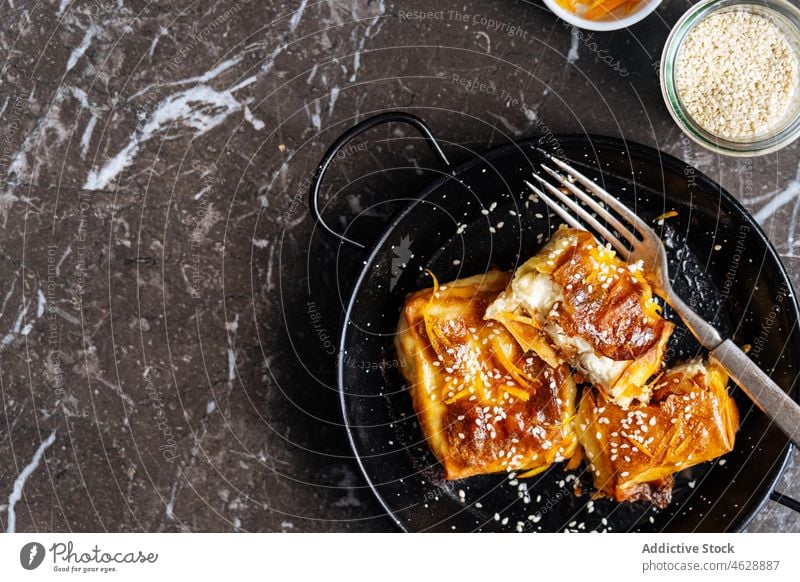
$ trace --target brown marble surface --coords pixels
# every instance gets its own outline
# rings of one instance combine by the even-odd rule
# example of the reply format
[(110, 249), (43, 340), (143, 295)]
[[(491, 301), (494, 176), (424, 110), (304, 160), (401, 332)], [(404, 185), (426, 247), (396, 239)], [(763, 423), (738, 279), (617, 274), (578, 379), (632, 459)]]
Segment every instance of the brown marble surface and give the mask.
[[(736, 160), (706, 152), (683, 137), (663, 106), (656, 69), (664, 39), (688, 2), (673, 0), (631, 29), (610, 33), (577, 33), (536, 2), (492, 0), (453, 3), (316, 0), (269, 1), (17, 0), (0, 3), (0, 403), (0, 529), (76, 531), (393, 531), (393, 526), (361, 478), (342, 429), (327, 338), (335, 339), (354, 260), (342, 267), (335, 245), (314, 230), (305, 204), (309, 176), (327, 146), (344, 129), (371, 113), (395, 107), (424, 116), (456, 161), (514, 138), (551, 132), (608, 134), (651, 145), (688, 161), (719, 182), (747, 206), (772, 238), (796, 284), (800, 285), (800, 239), (797, 232), (800, 203), (800, 142), (766, 157)], [(358, 213), (379, 196), (408, 197), (431, 178), (422, 172), (394, 172), (350, 183), (384, 166), (432, 166), (423, 148), (390, 140), (401, 130), (383, 129), (375, 132), (377, 146), (356, 148), (338, 163), (332, 185), (342, 187), (342, 208)], [(770, 502), (751, 524), (751, 531), (800, 531), (798, 515)], [(780, 482), (779, 490), (800, 497), (797, 461)], [(309, 300), (321, 314), (311, 326)], [(368, 210), (376, 222), (390, 211)]]

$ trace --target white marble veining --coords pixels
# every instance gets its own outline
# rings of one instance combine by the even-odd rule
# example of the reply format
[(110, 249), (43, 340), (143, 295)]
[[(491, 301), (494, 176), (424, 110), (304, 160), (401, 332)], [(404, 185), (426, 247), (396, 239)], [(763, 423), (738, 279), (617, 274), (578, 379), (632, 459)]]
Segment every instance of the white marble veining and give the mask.
[(128, 144), (104, 164), (90, 170), (83, 187), (88, 190), (99, 190), (107, 188), (134, 160), (138, 154), (142, 145), (167, 130), (173, 129), (175, 122), (194, 130), (194, 137), (200, 136), (220, 125), (234, 112), (243, 111), (245, 104), (237, 100), (231, 90), (218, 90), (206, 85), (198, 85), (189, 89), (171, 95), (159, 103), (150, 116), (148, 122), (135, 130), (129, 139)]
[(87, 124), (81, 137), (81, 159), (85, 160), (88, 153), (92, 135), (98, 119), (96, 114), (93, 112)]
[(793, 204), (791, 218), (789, 221), (786, 236), (786, 256), (793, 256), (795, 250), (800, 244), (797, 238), (798, 219), (800, 214), (800, 164), (799, 162), (795, 178), (788, 183), (781, 191), (772, 193), (768, 202), (761, 207), (753, 216), (758, 223), (763, 224), (774, 216), (777, 211), (790, 204)]
[(189, 84), (206, 84), (215, 79), (223, 73), (239, 64), (242, 60), (244, 54), (223, 61), (203, 74), (172, 81), (163, 81), (146, 85), (145, 87), (128, 97), (127, 101), (131, 101), (154, 89), (162, 90), (168, 87), (182, 86)]
[[(366, 27), (359, 39), (357, 36), (356, 49), (353, 55), (352, 73), (348, 81), (352, 83), (356, 81), (361, 64), (361, 57), (367, 40), (379, 32), (383, 25), (381, 17), (385, 12), (385, 6), (383, 0), (378, 3), (378, 13), (375, 17), (370, 18)], [(357, 29), (354, 28), (353, 35), (356, 35)]]
[(11, 284), (9, 288), (4, 297), (2, 305), (0, 305), (0, 318), (4, 313), (9, 301), (13, 294), (15, 289), (17, 279), (16, 277), (11, 280)]
[(6, 177), (11, 184), (34, 183), (39, 179), (40, 168), (37, 162), (48, 157), (51, 151), (57, 151), (70, 137), (73, 131), (71, 127), (76, 122), (75, 118), (64, 115), (63, 111), (70, 99), (76, 100), (82, 108), (96, 114), (96, 107), (90, 102), (86, 93), (83, 89), (72, 85), (61, 85), (57, 90), (52, 100), (44, 114), (40, 116), (35, 125), (27, 132), (21, 144), (18, 148), (6, 173)]
[[(24, 301), (20, 306), (20, 308), (12, 326), (0, 340), (0, 353), (9, 346), (19, 337), (25, 337), (32, 331), (35, 321), (41, 317), (45, 313), (46, 299), (41, 289), (37, 289), (36, 313), (28, 319), (28, 314), (31, 303), (30, 301)], [(3, 308), (0, 312), (4, 311), (6, 303), (13, 291), (13, 285), (11, 290), (4, 300)]]
[(228, 359), (228, 381), (232, 383), (236, 378), (235, 342), (237, 332), (239, 323), (239, 316), (237, 312), (232, 321), (227, 324), (228, 338), (228, 347), (227, 351)]
[(65, 74), (74, 68), (78, 61), (85, 54), (94, 38), (100, 33), (100, 29), (96, 25), (92, 25), (87, 28), (84, 36), (79, 46), (72, 51), (67, 62), (66, 67)]
[(161, 26), (156, 34), (153, 38), (151, 42), (150, 46), (148, 50), (148, 55), (151, 60), (154, 56), (155, 50), (161, 38), (167, 34), (168, 34), (168, 30), (165, 27)]
[(53, 431), (46, 440), (41, 443), (35, 452), (31, 461), (20, 473), (13, 485), (12, 490), (8, 498), (8, 506), (7, 533), (14, 533), (16, 529), (16, 513), (15, 509), (17, 502), (21, 499), (23, 490), (27, 480), (39, 466), (45, 451), (55, 442), (56, 436), (56, 431)]
[(800, 194), (800, 165), (799, 163), (796, 177), (786, 185), (782, 191), (773, 193), (770, 197), (769, 202), (760, 208), (753, 216), (757, 222), (763, 223), (772, 216), (779, 209), (797, 199)]
[(296, 11), (292, 15), (289, 22), (289, 28), (290, 32), (294, 32), (298, 25), (302, 17), (307, 5), (307, 0), (301, 0), (300, 4)]
[(578, 28), (573, 26), (571, 29), (571, 39), (570, 48), (567, 55), (567, 64), (574, 64), (579, 58), (579, 52), (580, 32)]

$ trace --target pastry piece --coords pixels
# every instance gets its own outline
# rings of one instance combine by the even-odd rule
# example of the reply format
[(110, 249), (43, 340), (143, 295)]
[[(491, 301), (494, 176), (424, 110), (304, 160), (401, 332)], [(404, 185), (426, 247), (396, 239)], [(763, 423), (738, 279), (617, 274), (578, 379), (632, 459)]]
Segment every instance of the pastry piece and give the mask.
[(596, 489), (616, 501), (646, 500), (664, 508), (670, 501), (674, 473), (686, 468), (715, 458), (732, 450), (739, 420), (737, 407), (727, 391), (728, 376), (718, 363), (695, 361), (668, 370), (653, 383), (650, 404), (634, 403), (626, 410), (608, 400), (603, 394), (587, 389), (582, 396), (576, 420), (576, 430), (593, 474)]
[(409, 294), (399, 323), (396, 346), (421, 428), (430, 447), (445, 469), (445, 479), (460, 479), (474, 475), (504, 471), (520, 471), (529, 476), (545, 469), (552, 463), (570, 458), (578, 445), (571, 423), (574, 414), (576, 388), (568, 367), (561, 365), (552, 368), (533, 353), (525, 351), (501, 324), (483, 319), (486, 308), (509, 283), (510, 274), (496, 270)]
[(502, 323), (525, 349), (534, 351), (551, 366), (556, 367), (566, 362), (575, 367), (587, 381), (600, 388), (616, 403), (626, 407), (634, 398), (646, 402), (649, 397), (647, 381), (660, 368), (663, 353), (675, 325), (659, 317), (660, 308), (639, 264), (629, 265), (618, 258), (613, 250), (602, 245), (587, 231), (562, 227), (552, 237), (543, 249), (517, 270), (509, 286), (487, 309), (486, 317)]

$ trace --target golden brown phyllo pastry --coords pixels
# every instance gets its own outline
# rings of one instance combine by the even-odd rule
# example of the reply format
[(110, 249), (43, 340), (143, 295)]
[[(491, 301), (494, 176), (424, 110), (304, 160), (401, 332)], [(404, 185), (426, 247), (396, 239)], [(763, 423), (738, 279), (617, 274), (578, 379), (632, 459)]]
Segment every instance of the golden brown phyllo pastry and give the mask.
[[(437, 286), (408, 295), (400, 320), (396, 345), (422, 431), (449, 479), (502, 471), (515, 471), (522, 477), (536, 474), (556, 462), (571, 459), (568, 469), (579, 465), (584, 452), (598, 494), (619, 501), (644, 500), (663, 507), (669, 503), (675, 472), (732, 451), (739, 413), (727, 390), (728, 377), (718, 364), (695, 361), (660, 373), (666, 345), (675, 325), (659, 317), (659, 309), (640, 265), (628, 265), (586, 231), (561, 227), (541, 251), (512, 274), (496, 270)], [(582, 385), (583, 394), (576, 412), (576, 381)]]
[(674, 473), (686, 468), (715, 458), (732, 450), (739, 420), (737, 407), (726, 390), (728, 376), (718, 364), (696, 361), (667, 370), (653, 385), (649, 403), (638, 402), (625, 409), (609, 401), (603, 393), (591, 390), (584, 391), (576, 420), (576, 430), (594, 476), (595, 488), (616, 501), (646, 500), (664, 508), (670, 501)]
[(616, 403), (626, 407), (634, 399), (648, 401), (648, 380), (660, 367), (663, 354), (674, 325), (660, 317), (659, 309), (640, 265), (629, 265), (617, 258), (614, 251), (602, 245), (587, 231), (563, 227), (556, 231), (544, 248), (516, 271), (509, 286), (487, 309), (486, 317), (502, 323), (526, 350), (532, 350), (553, 367), (566, 363), (574, 367), (586, 381), (600, 388)]
[(500, 323), (484, 320), (486, 308), (508, 284), (511, 275), (498, 271), (489, 272), (417, 292), (408, 296), (399, 324), (396, 345), (417, 415), (428, 444), (445, 469), (445, 479), (458, 479), (479, 474), (514, 470), (533, 474), (573, 455), (577, 442), (571, 422), (575, 407), (576, 387), (567, 365), (549, 366), (533, 353), (525, 351)]

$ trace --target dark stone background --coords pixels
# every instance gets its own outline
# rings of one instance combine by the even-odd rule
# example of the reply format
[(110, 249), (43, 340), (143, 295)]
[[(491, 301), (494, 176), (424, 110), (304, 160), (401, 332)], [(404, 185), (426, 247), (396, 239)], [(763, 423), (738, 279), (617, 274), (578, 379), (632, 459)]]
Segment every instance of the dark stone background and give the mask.
[[(538, 2), (494, 0), (451, 3), (327, 0), (282, 2), (97, 0), (13, 1), (0, 4), (0, 179), (0, 527), (6, 530), (13, 483), (44, 440), (56, 434), (15, 505), (17, 531), (393, 531), (357, 470), (341, 425), (329, 343), (337, 335), (341, 304), (359, 260), (314, 231), (305, 203), (309, 176), (329, 143), (352, 123), (382, 109), (404, 109), (424, 117), (457, 161), (510, 139), (547, 132), (610, 134), (654, 146), (688, 161), (721, 183), (759, 217), (798, 285), (799, 144), (767, 157), (736, 161), (706, 152), (685, 139), (666, 113), (659, 88), (656, 65), (670, 28), (689, 3), (671, 0), (640, 24), (620, 32), (577, 36)], [(335, 196), (330, 213), (366, 213), (358, 228), (371, 233), (392, 209), (372, 202), (412, 195), (431, 178), (432, 159), (406, 128), (379, 128), (335, 166), (328, 184)], [(753, 531), (800, 531), (799, 517), (771, 502), (751, 525)], [(779, 489), (800, 497), (797, 466), (787, 472)], [(444, 10), (432, 19), (404, 19), (405, 10)], [(321, 319), (309, 316), (309, 300)], [(395, 165), (413, 169), (380, 172)]]

